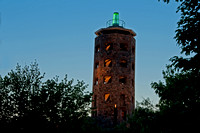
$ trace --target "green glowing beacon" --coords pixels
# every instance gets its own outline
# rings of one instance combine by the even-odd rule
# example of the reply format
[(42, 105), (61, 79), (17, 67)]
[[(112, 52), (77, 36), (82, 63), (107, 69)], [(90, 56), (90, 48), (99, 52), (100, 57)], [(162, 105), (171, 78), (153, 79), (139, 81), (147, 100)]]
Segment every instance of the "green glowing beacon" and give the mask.
[(113, 15), (113, 19), (107, 21), (106, 24), (107, 27), (119, 27), (123, 28), (125, 26), (125, 22), (124, 21), (119, 19), (119, 13), (118, 12), (114, 12)]
[(112, 25), (115, 26), (119, 26), (119, 13), (118, 12), (114, 12), (113, 15), (113, 20)]

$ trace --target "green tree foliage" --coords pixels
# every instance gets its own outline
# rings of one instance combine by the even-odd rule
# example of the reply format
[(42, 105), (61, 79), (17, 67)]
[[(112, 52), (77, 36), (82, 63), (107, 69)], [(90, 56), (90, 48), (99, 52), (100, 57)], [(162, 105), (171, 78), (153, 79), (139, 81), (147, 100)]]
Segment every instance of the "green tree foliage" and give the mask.
[[(176, 56), (170, 59), (171, 63), (163, 73), (164, 82), (155, 82), (151, 84), (156, 93), (160, 98), (159, 104), (157, 106), (158, 108), (152, 105), (149, 99), (144, 99), (142, 103), (137, 104), (132, 116), (129, 116), (129, 119), (127, 123), (123, 123), (119, 125), (112, 130), (113, 132), (136, 133), (174, 133), (197, 132), (199, 129), (200, 113), (199, 115), (200, 109), (199, 110), (200, 104), (200, 42), (199, 38), (200, 33), (199, 31), (200, 27), (199, 23), (200, 19), (200, 0), (174, 0), (180, 3), (177, 10), (181, 15), (180, 19), (177, 24), (178, 24), (175, 37), (177, 43), (181, 50), (181, 54), (185, 57), (180, 57)], [(171, 1), (169, 0), (162, 0), (168, 3)]]
[[(200, 61), (199, 63), (200, 57), (200, 37), (199, 39), (200, 31), (200, 0), (176, 0), (177, 2), (181, 2), (179, 7), (177, 8), (177, 12), (179, 12), (181, 13), (181, 17), (177, 24), (178, 24), (175, 37), (176, 40), (178, 45), (181, 49), (181, 53), (186, 55), (187, 56), (186, 58), (180, 57), (174, 56), (176, 57), (171, 58), (172, 64), (177, 69), (188, 70), (192, 70), (198, 72), (199, 72), (200, 68)], [(170, 1), (168, 0), (163, 0), (163, 1), (168, 3)]]
[(199, 115), (200, 109), (199, 110), (200, 104), (200, 89), (199, 91), (200, 84), (200, 75), (193, 72), (185, 72), (177, 73), (179, 72), (174, 73), (169, 67), (168, 70), (164, 72), (163, 71), (164, 77), (165, 83), (164, 83), (160, 81), (157, 83), (156, 82), (152, 83), (152, 86), (160, 98), (160, 103), (159, 105), (160, 109), (160, 113), (163, 118), (165, 118), (164, 120), (165, 124), (161, 126), (163, 126), (163, 130), (167, 129), (172, 131), (183, 132), (190, 132), (193, 130), (197, 130), (198, 126), (196, 122), (200, 120), (200, 113)]
[(181, 54), (185, 54), (185, 57), (180, 57), (176, 56), (170, 59), (172, 64), (168, 65), (166, 71), (163, 71), (163, 75), (165, 82), (160, 82), (162, 81), (152, 83), (152, 86), (160, 98), (160, 119), (166, 120), (162, 126), (162, 130), (168, 132), (190, 132), (197, 131), (198, 127), (197, 121), (200, 121), (199, 109), (200, 105), (200, 44), (200, 12), (200, 0), (182, 0), (179, 7), (177, 8), (177, 12), (181, 12), (181, 17), (178, 23), (178, 25), (175, 38), (179, 47), (181, 48)]
[(88, 86), (83, 81), (79, 81), (75, 84), (72, 82), (75, 80), (67, 80), (67, 75), (63, 80), (59, 81), (58, 77), (51, 79), (46, 80), (48, 81), (43, 82), (44, 74), (40, 73), (37, 63), (34, 63), (29, 66), (25, 66), (23, 69), (20, 65), (17, 65), (15, 70), (11, 70), (5, 77), (0, 77), (0, 128), (6, 129), (10, 129), (23, 131), (32, 130), (46, 130), (61, 131), (78, 132), (81, 128), (84, 121), (87, 117), (89, 112), (89, 108), (91, 100), (91, 93), (85, 91)]
[[(59, 82), (58, 77), (43, 82), (44, 74), (40, 73), (37, 62), (23, 68), (17, 64), (16, 71), (12, 70), (4, 77), (0, 77), (0, 128), (5, 129), (13, 129), (27, 132), (27, 130), (40, 130), (60, 132), (119, 132), (148, 133), (155, 132), (153, 133), (194, 132), (199, 131), (200, 111), (200, 41), (199, 37), (200, 33), (200, 27), (199, 23), (200, 19), (200, 0), (174, 0), (180, 3), (176, 11), (182, 14), (181, 15), (177, 28), (175, 38), (179, 47), (184, 57), (180, 56), (181, 57), (176, 56), (170, 59), (171, 63), (163, 73), (164, 82), (155, 82), (151, 84), (156, 93), (160, 98), (158, 108), (152, 105), (149, 99), (144, 99), (144, 101), (138, 104), (132, 116), (129, 116), (128, 123), (123, 123), (114, 128), (105, 125), (106, 122), (102, 119), (95, 119), (88, 117), (89, 110), (89, 106), (91, 102), (91, 93), (84, 91), (87, 87), (83, 81), (79, 81), (75, 84), (73, 84), (73, 80), (67, 80), (67, 76)], [(168, 4), (171, 0), (162, 0)]]
[[(164, 2), (169, 3), (171, 1), (169, 0), (163, 0)], [(180, 2), (184, 0), (175, 0), (176, 2)], [(161, 0), (157, 0), (159, 1)]]
[(152, 104), (149, 98), (145, 99), (141, 102), (136, 102), (136, 106), (135, 111), (134, 111), (132, 116), (129, 117), (128, 122), (130, 124), (130, 128), (128, 128), (126, 132), (141, 133), (148, 133), (157, 132), (157, 126), (158, 126), (156, 122), (157, 117), (157, 113), (158, 111), (156, 107)]
[[(165, 82), (155, 82), (151, 84), (156, 93), (160, 98), (159, 104), (157, 106), (160, 108), (157, 111), (153, 110), (151, 104), (145, 100), (136, 109), (133, 115), (129, 120), (131, 130), (127, 129), (130, 132), (145, 133), (152, 132), (165, 133), (194, 132), (198, 131), (200, 118), (199, 110), (200, 104), (200, 35), (200, 0), (174, 0), (180, 3), (176, 11), (181, 13), (180, 19), (177, 24), (178, 24), (175, 37), (177, 43), (181, 50), (181, 54), (185, 57), (180, 56), (180, 57), (177, 56), (170, 58), (171, 64), (167, 65), (167, 69), (163, 73), (163, 77)], [(162, 0), (165, 2), (169, 3), (171, 0)], [(149, 105), (147, 106), (140, 106), (142, 105)]]

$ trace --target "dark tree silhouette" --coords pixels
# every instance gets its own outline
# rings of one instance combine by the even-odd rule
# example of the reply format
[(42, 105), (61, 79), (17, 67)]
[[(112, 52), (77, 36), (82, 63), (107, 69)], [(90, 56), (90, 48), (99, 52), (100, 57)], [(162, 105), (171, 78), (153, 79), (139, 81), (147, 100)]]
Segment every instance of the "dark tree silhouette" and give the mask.
[[(175, 56), (170, 59), (171, 62), (163, 73), (164, 82), (155, 82), (151, 84), (156, 93), (160, 98), (159, 104), (157, 105), (159, 109), (155, 111), (151, 109), (151, 106), (141, 106), (137, 107), (133, 115), (129, 120), (130, 128), (128, 128), (126, 132), (136, 132), (145, 133), (152, 132), (163, 133), (192, 132), (196, 132), (199, 126), (197, 121), (200, 121), (200, 108), (199, 110), (200, 104), (200, 35), (200, 0), (174, 0), (180, 3), (176, 11), (181, 13), (181, 17), (177, 24), (178, 24), (175, 37), (177, 43), (181, 50), (181, 54), (185, 57), (179, 56), (181, 57)], [(142, 105), (152, 105), (146, 100), (142, 101)], [(168, 3), (171, 1), (169, 0), (162, 0)]]
[[(200, 107), (200, 46), (200, 4), (200, 0), (175, 0), (180, 2), (180, 6), (177, 8), (177, 12), (181, 12), (181, 17), (178, 23), (178, 27), (177, 27), (175, 39), (176, 39), (177, 43), (181, 50), (181, 54), (185, 54), (185, 57), (180, 57), (176, 56), (171, 58), (170, 60), (172, 63), (167, 66), (167, 70), (163, 71), (163, 75), (165, 82), (160, 82), (162, 81), (152, 83), (152, 86), (160, 98), (160, 114), (161, 114), (160, 118), (164, 119), (162, 126), (164, 131), (171, 132), (195, 132), (198, 128), (198, 124), (195, 122), (200, 120), (200, 116), (198, 112), (200, 112), (199, 105)], [(164, 0), (165, 2), (169, 2), (169, 0)]]
[[(7, 130), (11, 129), (15, 131), (37, 131), (72, 132), (122, 132), (153, 133), (194, 132), (198, 131), (198, 126), (200, 119), (200, 66), (200, 42), (199, 38), (200, 32), (200, 27), (199, 23), (200, 19), (200, 0), (174, 0), (180, 4), (176, 11), (181, 13), (181, 17), (177, 24), (178, 24), (175, 37), (177, 43), (181, 50), (181, 54), (185, 56), (175, 56), (170, 59), (171, 62), (163, 73), (164, 82), (155, 82), (151, 84), (156, 93), (161, 98), (156, 108), (151, 103), (149, 99), (145, 99), (143, 102), (139, 103), (135, 110), (126, 123), (122, 123), (114, 127), (106, 126), (104, 119), (98, 118), (95, 119), (87, 116), (90, 110), (89, 106), (91, 102), (91, 93), (85, 91), (87, 87), (83, 81), (78, 81), (75, 85), (72, 80), (67, 81), (67, 75), (63, 80), (59, 81), (58, 77), (43, 82), (44, 74), (40, 73), (37, 62), (23, 68), (19, 65), (7, 75), (3, 77), (0, 76), (0, 130)], [(163, 0), (165, 2), (169, 4), (170, 0)]]
[(53, 78), (43, 82), (44, 74), (41, 74), (38, 67), (38, 64), (35, 62), (29, 66), (25, 66), (23, 69), (18, 63), (15, 70), (11, 70), (5, 77), (0, 77), (0, 129), (27, 131), (38, 130), (50, 130), (62, 132), (63, 131), (77, 132), (81, 129), (81, 125), (86, 117), (87, 117), (90, 110), (89, 108), (91, 100), (91, 93), (85, 91), (88, 86), (83, 81), (79, 81), (75, 84), (73, 83), (73, 79), (68, 81), (66, 75), (63, 80), (59, 81), (58, 77)]

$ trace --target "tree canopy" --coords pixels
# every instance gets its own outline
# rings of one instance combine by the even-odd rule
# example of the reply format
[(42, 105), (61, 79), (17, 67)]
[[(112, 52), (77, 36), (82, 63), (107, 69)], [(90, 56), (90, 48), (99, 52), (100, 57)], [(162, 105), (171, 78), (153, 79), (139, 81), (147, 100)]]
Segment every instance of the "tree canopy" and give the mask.
[[(58, 77), (44, 81), (45, 74), (41, 74), (37, 63), (33, 63), (29, 66), (22, 67), (18, 64), (15, 70), (11, 70), (7, 75), (3, 77), (0, 74), (0, 129), (5, 130), (23, 131), (27, 132), (31, 130), (36, 131), (73, 132), (122, 132), (153, 133), (194, 132), (198, 131), (200, 118), (199, 112), (200, 102), (200, 41), (199, 37), (200, 33), (200, 0), (174, 0), (180, 3), (176, 11), (181, 13), (180, 19), (177, 23), (177, 28), (175, 38), (178, 46), (180, 47), (182, 56), (175, 56), (170, 59), (171, 64), (167, 65), (166, 70), (163, 71), (163, 76), (164, 82), (160, 81), (151, 83), (152, 87), (160, 99), (159, 103), (155, 106), (151, 103), (150, 99), (146, 99), (142, 102), (137, 104), (136, 109), (126, 122), (114, 127), (107, 126), (105, 120), (101, 119), (88, 117), (91, 100), (91, 93), (86, 91), (87, 85), (82, 81), (78, 81), (74, 85), (74, 80), (68, 80), (66, 75), (61, 81)], [(165, 2), (169, 4), (170, 0), (163, 0)]]
[[(152, 104), (146, 99), (136, 107), (132, 117), (129, 118), (130, 127), (125, 131), (128, 132), (152, 133), (150, 132), (158, 133), (189, 132), (195, 132), (199, 129), (198, 121), (200, 121), (200, 108), (200, 68), (200, 29), (200, 0), (174, 0), (180, 4), (177, 8), (177, 12), (181, 13), (180, 19), (177, 23), (177, 28), (175, 32), (176, 33), (175, 37), (177, 44), (181, 50), (181, 56), (177, 56), (170, 58), (171, 63), (166, 66), (166, 70), (163, 71), (163, 75), (164, 81), (154, 82), (151, 84), (153, 89), (160, 99), (157, 105), (158, 109), (156, 110), (152, 108)], [(163, 0), (165, 2), (169, 4), (170, 0)]]
[[(189, 132), (196, 131), (198, 127), (196, 121), (200, 120), (199, 110), (200, 102), (200, 52), (200, 27), (200, 0), (180, 0), (180, 5), (176, 11), (181, 13), (181, 17), (177, 24), (178, 24), (175, 37), (177, 43), (181, 50), (181, 54), (185, 56), (177, 56), (170, 58), (171, 64), (167, 65), (167, 69), (163, 73), (163, 77), (166, 82), (160, 82), (162, 81), (152, 83), (152, 86), (160, 98), (160, 105), (159, 105), (162, 116), (166, 118), (165, 120), (169, 122), (166, 126), (173, 132)], [(164, 0), (166, 2), (170, 2), (168, 1)]]
[(58, 77), (51, 79), (46, 80), (48, 81), (43, 82), (44, 74), (40, 73), (37, 63), (33, 63), (29, 66), (22, 67), (18, 64), (15, 70), (11, 70), (6, 76), (2, 77), (0, 75), (0, 124), (1, 128), (6, 129), (20, 130), (20, 131), (49, 129), (62, 131), (79, 131), (81, 126), (82, 121), (88, 116), (91, 99), (91, 93), (86, 92), (87, 85), (82, 81), (78, 81), (75, 85), (73, 80), (68, 80), (66, 74), (65, 78), (59, 81)]

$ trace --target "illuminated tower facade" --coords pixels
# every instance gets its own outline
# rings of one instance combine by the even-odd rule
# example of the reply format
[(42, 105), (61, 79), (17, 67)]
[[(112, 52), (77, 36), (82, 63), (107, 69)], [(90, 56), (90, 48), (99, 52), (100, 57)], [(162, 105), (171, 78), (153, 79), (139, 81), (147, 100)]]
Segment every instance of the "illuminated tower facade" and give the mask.
[(100, 116), (111, 119), (111, 120), (121, 122), (127, 119), (127, 115), (131, 114), (134, 109), (135, 105), (135, 38), (136, 34), (133, 30), (124, 28), (125, 21), (119, 20), (119, 15), (116, 11), (113, 15), (113, 19), (107, 22), (107, 28), (103, 28), (96, 31), (95, 33), (97, 36), (95, 39), (94, 60), (93, 83), (93, 98), (92, 107), (93, 109), (92, 116)]

